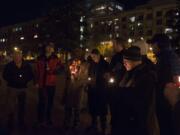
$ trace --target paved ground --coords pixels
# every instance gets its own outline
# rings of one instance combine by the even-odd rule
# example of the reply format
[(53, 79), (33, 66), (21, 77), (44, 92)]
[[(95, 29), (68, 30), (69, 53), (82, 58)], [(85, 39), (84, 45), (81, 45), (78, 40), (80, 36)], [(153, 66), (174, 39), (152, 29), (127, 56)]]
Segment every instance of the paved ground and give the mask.
[[(81, 113), (81, 123), (80, 128), (77, 133), (73, 130), (74, 131), (68, 131), (64, 129), (63, 128), (63, 124), (64, 114), (63, 107), (61, 103), (63, 90), (64, 90), (64, 81), (65, 83), (64, 76), (62, 75), (58, 77), (57, 92), (56, 90), (55, 103), (53, 113), (53, 118), (54, 126), (50, 128), (40, 128), (38, 129), (33, 127), (33, 124), (36, 120), (36, 116), (37, 96), (37, 89), (35, 89), (32, 83), (29, 84), (29, 88), (27, 96), (26, 121), (27, 129), (24, 131), (19, 132), (17, 128), (16, 127), (12, 135), (71, 135), (75, 134), (76, 135), (80, 134), (82, 135), (84, 134), (89, 135), (87, 134), (92, 135), (97, 134), (93, 132), (85, 132), (86, 126), (87, 128), (90, 124), (90, 117), (86, 111)], [(6, 85), (4, 81), (2, 81), (1, 74), (0, 72), (0, 78), (1, 82), (0, 87), (0, 121), (2, 121), (4, 119), (5, 113), (3, 109), (5, 107), (6, 103), (5, 104), (6, 94)], [(0, 135), (1, 135), (5, 134), (0, 129)]]

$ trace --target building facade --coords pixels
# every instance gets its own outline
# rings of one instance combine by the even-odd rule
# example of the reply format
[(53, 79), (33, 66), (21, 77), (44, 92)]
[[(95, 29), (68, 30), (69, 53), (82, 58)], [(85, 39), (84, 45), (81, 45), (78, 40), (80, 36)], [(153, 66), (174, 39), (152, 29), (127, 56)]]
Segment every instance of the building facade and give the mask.
[[(42, 41), (41, 39), (43, 38), (41, 32), (43, 28), (42, 29), (42, 24), (44, 23), (46, 19), (45, 18), (42, 18), (28, 22), (16, 24), (14, 25), (1, 28), (0, 29), (0, 49), (1, 51), (5, 51), (12, 52), (13, 50), (18, 48), (22, 50), (27, 53), (27, 52), (32, 51), (37, 51), (38, 47), (41, 43)], [(46, 36), (48, 36), (47, 34)]]
[[(89, 29), (89, 43), (88, 41), (89, 46), (92, 46), (92, 44), (98, 44), (103, 41), (108, 41), (116, 37), (121, 37), (125, 39), (130, 43), (137, 40), (145, 40), (150, 39), (154, 34), (161, 33), (165, 33), (167, 34), (172, 38), (176, 39), (179, 32), (179, 23), (180, 19), (179, 14), (180, 13), (178, 7), (179, 3), (175, 0), (151, 0), (147, 4), (140, 6), (139, 6), (134, 9), (126, 11), (121, 6), (121, 10), (118, 12), (114, 12), (114, 10), (115, 9), (111, 9), (110, 4), (102, 5), (98, 7), (94, 7), (93, 11), (97, 11), (95, 16), (92, 11), (91, 16), (89, 16), (87, 20)], [(109, 12), (112, 14), (109, 14), (105, 11), (110, 8), (113, 12)]]

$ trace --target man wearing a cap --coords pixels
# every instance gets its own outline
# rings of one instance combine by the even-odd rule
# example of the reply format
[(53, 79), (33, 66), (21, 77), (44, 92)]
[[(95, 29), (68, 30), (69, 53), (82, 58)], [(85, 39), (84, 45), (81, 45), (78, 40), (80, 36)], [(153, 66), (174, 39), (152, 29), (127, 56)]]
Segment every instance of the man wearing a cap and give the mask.
[(115, 113), (119, 114), (117, 118), (112, 121), (112, 135), (133, 135), (131, 134), (138, 135), (148, 135), (150, 131), (152, 131), (153, 130), (148, 127), (148, 119), (150, 107), (153, 105), (153, 92), (155, 88), (155, 80), (154, 73), (153, 73), (143, 64), (142, 59), (140, 52), (140, 48), (136, 47), (130, 47), (129, 49), (125, 50), (123, 58), (125, 69), (126, 67), (126, 72), (115, 93), (114, 98), (117, 102), (118, 106)]
[(52, 115), (53, 103), (55, 94), (57, 77), (57, 73), (58, 71), (62, 66), (60, 61), (54, 53), (54, 44), (52, 43), (50, 43), (46, 45), (44, 54), (43, 54), (37, 59), (36, 66), (36, 79), (37, 83), (36, 85), (38, 89), (38, 112), (38, 125), (46, 124), (48, 125), (52, 125)]

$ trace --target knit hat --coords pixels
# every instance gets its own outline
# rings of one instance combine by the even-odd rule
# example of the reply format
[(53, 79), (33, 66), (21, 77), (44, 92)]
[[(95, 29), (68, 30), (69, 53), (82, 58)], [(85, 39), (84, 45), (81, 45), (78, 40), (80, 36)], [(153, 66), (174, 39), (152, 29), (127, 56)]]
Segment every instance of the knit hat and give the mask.
[(124, 51), (123, 58), (126, 59), (134, 61), (137, 61), (141, 60), (142, 57), (141, 54), (140, 48), (135, 46), (133, 46)]

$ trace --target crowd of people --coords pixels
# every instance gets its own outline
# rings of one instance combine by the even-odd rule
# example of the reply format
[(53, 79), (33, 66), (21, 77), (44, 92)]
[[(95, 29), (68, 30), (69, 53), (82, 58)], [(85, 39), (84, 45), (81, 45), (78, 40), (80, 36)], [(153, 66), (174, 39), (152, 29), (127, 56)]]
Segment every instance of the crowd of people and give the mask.
[[(32, 79), (38, 91), (37, 120), (36, 126), (41, 126), (45, 125), (50, 126), (53, 124), (52, 115), (53, 104), (56, 89), (57, 75), (62, 72), (66, 72), (66, 87), (63, 98), (65, 116), (64, 121), (64, 125), (65, 129), (78, 128), (80, 124), (80, 120), (83, 92), (87, 92), (87, 105), (88, 111), (91, 117), (91, 125), (86, 130), (88, 133), (90, 130), (101, 131), (102, 134), (107, 134), (107, 118), (108, 112), (110, 112), (111, 120), (111, 135), (180, 135), (180, 129), (179, 109), (180, 101), (179, 97), (180, 93), (180, 59), (171, 47), (171, 43), (167, 35), (161, 34), (157, 34), (152, 39), (147, 42), (152, 45), (157, 58), (157, 63), (155, 64), (148, 59), (146, 53), (143, 51), (145, 46), (139, 46), (139, 44), (135, 44), (128, 48), (126, 48), (126, 42), (120, 38), (113, 39), (113, 45), (115, 53), (110, 63), (107, 62), (97, 49), (93, 49), (86, 60), (74, 60), (68, 64), (68, 66), (62, 64), (61, 62), (54, 53), (54, 46), (51, 44), (47, 44), (45, 48), (45, 53), (38, 57), (35, 63), (35, 70), (33, 70), (31, 66), (22, 59), (22, 52), (16, 51), (13, 55), (13, 61), (6, 65), (3, 72), (3, 78), (7, 83), (7, 110), (6, 123), (8, 129), (12, 129), (15, 116), (15, 111), (18, 107), (17, 125), (21, 128), (25, 123), (24, 119), (25, 113), (27, 85)], [(16, 106), (16, 102), (18, 102), (18, 106)], [(100, 126), (99, 130), (98, 123)]]

